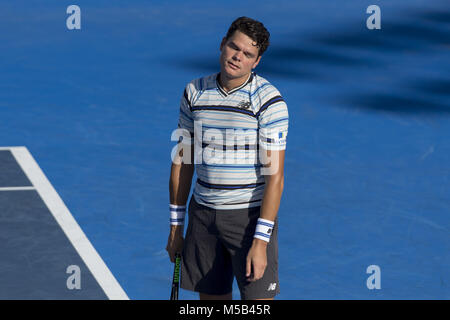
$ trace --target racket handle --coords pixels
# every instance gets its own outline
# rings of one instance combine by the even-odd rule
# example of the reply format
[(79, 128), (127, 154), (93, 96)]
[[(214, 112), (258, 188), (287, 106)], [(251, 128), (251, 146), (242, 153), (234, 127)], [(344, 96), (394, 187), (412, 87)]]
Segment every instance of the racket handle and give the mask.
[(178, 300), (179, 285), (180, 275), (181, 253), (176, 253), (175, 256), (175, 262), (173, 276), (172, 287), (170, 300)]

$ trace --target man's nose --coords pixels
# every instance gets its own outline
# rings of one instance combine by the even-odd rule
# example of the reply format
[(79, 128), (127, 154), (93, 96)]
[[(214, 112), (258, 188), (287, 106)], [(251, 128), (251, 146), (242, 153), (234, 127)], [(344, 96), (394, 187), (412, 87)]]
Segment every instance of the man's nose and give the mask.
[(241, 54), (243, 54), (239, 51), (238, 51), (233, 55), (233, 59), (239, 61), (241, 60)]

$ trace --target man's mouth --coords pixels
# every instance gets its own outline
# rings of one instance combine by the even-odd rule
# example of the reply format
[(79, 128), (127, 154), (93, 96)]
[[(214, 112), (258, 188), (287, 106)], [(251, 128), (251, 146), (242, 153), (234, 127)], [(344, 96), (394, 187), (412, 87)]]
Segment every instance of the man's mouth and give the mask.
[(239, 69), (239, 67), (230, 62), (227, 63), (234, 69)]

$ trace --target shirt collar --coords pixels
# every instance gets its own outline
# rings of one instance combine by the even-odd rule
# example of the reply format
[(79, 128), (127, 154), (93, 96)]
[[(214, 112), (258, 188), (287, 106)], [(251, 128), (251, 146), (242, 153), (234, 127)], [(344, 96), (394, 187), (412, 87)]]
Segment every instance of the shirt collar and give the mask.
[(216, 77), (216, 83), (217, 87), (221, 93), (225, 96), (227, 96), (239, 90), (244, 87), (253, 80), (254, 74), (253, 72), (250, 73), (248, 79), (241, 85), (227, 92), (226, 92), (220, 84), (219, 81), (220, 76), (220, 72), (219, 72)]

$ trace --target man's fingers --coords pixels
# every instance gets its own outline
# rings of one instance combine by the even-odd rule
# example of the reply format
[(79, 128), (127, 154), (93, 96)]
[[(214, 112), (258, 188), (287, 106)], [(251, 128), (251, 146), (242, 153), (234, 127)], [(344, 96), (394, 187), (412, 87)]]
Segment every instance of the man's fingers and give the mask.
[(184, 238), (174, 239), (170, 237), (169, 238), (166, 248), (166, 252), (167, 251), (171, 262), (174, 263), (175, 261), (175, 255), (178, 251), (180, 254), (183, 248)]
[(173, 263), (175, 262), (175, 250), (171, 247), (168, 246), (166, 249), (166, 250), (168, 253), (170, 261)]
[[(253, 273), (252, 277), (248, 279), (249, 281), (253, 282), (258, 280), (262, 278), (264, 274), (265, 270), (265, 265), (261, 265), (253, 264)], [(251, 275), (249, 274), (246, 276), (248, 277)]]
[(255, 272), (255, 276), (254, 277), (255, 281), (261, 279), (263, 277), (265, 269), (265, 266), (259, 266)]
[(251, 259), (247, 258), (246, 265), (246, 277), (250, 277), (251, 273), (252, 266), (251, 263)]
[[(249, 279), (247, 280), (253, 282), (260, 279), (261, 279), (263, 275), (265, 270), (265, 266), (259, 266), (253, 262), (252, 261), (251, 259), (247, 259), (246, 268), (246, 277)], [(252, 274), (252, 270), (253, 268), (253, 272)]]

